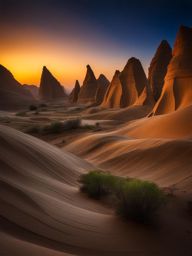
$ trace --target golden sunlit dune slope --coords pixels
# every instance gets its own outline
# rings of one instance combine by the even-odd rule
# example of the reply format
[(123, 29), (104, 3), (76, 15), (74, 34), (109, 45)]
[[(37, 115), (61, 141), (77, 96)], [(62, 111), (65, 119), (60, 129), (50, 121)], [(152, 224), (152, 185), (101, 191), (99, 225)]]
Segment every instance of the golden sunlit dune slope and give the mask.
[[(90, 135), (72, 143), (66, 147), (66, 149), (105, 169), (109, 170), (117, 174), (126, 175), (152, 180), (163, 186), (168, 186), (177, 185), (184, 188), (190, 192), (192, 192), (192, 163), (191, 159), (192, 149), (192, 141), (186, 138), (192, 138), (192, 123), (191, 119), (192, 111), (192, 106), (166, 115), (156, 116), (145, 118), (130, 122), (120, 128), (108, 133), (103, 133), (92, 135)], [(79, 145), (85, 145), (82, 147)]]
[[(155, 255), (189, 255), (191, 247), (190, 239), (186, 234), (187, 223), (183, 220), (179, 221), (170, 214), (166, 215), (166, 219), (160, 229), (149, 229), (130, 222), (126, 223), (112, 214), (110, 209), (106, 209), (102, 205), (87, 198), (78, 191), (77, 182), (80, 174), (85, 171), (93, 168), (90, 164), (66, 151), (62, 152), (58, 149), (40, 140), (10, 128), (4, 126), (0, 126), (0, 181), (1, 179), (0, 208), (0, 241), (1, 255), (5, 256), (10, 255), (58, 256), (71, 254), (76, 255), (140, 255), (144, 256)], [(119, 143), (127, 141), (114, 134), (111, 143)], [(104, 142), (100, 149), (107, 150), (107, 146)], [(89, 139), (90, 142), (94, 140)]]

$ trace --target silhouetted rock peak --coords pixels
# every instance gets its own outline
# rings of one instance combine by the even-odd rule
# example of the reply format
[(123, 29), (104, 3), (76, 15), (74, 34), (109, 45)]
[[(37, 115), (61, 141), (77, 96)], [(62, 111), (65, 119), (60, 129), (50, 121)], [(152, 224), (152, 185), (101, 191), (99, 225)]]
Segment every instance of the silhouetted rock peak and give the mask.
[(31, 93), (15, 79), (12, 73), (6, 68), (2, 65), (0, 65), (0, 109), (7, 109), (18, 108), (25, 105), (30, 104), (34, 99)]
[(80, 90), (79, 96), (78, 98), (78, 102), (81, 103), (85, 103), (83, 104), (90, 103), (94, 103), (95, 101), (95, 97), (97, 89), (97, 81), (95, 77), (94, 73), (90, 66), (91, 65), (87, 65), (87, 70), (85, 78), (83, 82), (83, 84)]
[(44, 100), (53, 100), (59, 98), (65, 97), (66, 95), (64, 91), (64, 89), (59, 82), (52, 74), (47, 68), (48, 67), (44, 66), (43, 67), (40, 84), (39, 95), (40, 93), (40, 98)]
[(152, 60), (150, 64), (148, 78), (150, 87), (152, 91), (153, 96), (156, 102), (158, 100), (161, 94), (162, 88), (164, 83), (164, 79), (167, 71), (167, 68), (172, 56), (172, 50), (169, 44), (166, 40), (163, 40), (158, 47)]
[(108, 86), (110, 82), (109, 81), (104, 74), (100, 74), (97, 80), (97, 81), (99, 85)]
[(76, 103), (78, 99), (78, 97), (80, 90), (80, 85), (78, 80), (76, 80), (75, 85), (69, 97), (69, 99), (72, 103)]
[(97, 105), (100, 105), (101, 104), (103, 100), (108, 87), (110, 83), (109, 81), (104, 74), (100, 74), (98, 79), (97, 80), (98, 87), (96, 93), (95, 100)]

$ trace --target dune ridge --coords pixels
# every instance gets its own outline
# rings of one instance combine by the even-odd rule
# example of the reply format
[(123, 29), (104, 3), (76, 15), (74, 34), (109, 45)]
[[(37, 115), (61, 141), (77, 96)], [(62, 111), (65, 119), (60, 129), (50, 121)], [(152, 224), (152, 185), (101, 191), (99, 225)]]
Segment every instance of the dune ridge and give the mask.
[[(64, 150), (64, 152), (38, 139), (15, 130), (4, 126), (0, 126), (0, 158), (1, 174), (0, 172), (1, 188), (0, 198), (1, 204), (0, 212), (1, 234), (0, 244), (2, 251), (11, 255), (14, 248), (14, 255), (20, 255), (25, 252), (30, 254), (37, 255), (97, 255), (169, 255), (173, 251), (175, 256), (184, 251), (188, 253), (190, 249), (190, 240), (183, 236), (187, 224), (184, 220), (180, 225), (176, 227), (174, 217), (171, 221), (165, 220), (166, 223), (159, 232), (141, 227), (133, 223), (125, 223), (114, 216), (110, 209), (106, 208), (98, 203), (90, 200), (78, 192), (78, 187), (77, 182), (80, 174), (95, 167), (85, 161)], [(114, 135), (109, 139), (109, 143), (117, 143), (116, 140), (126, 143), (125, 135)], [(6, 248), (5, 238), (13, 247)], [(180, 244), (175, 246), (175, 239), (180, 240)]]

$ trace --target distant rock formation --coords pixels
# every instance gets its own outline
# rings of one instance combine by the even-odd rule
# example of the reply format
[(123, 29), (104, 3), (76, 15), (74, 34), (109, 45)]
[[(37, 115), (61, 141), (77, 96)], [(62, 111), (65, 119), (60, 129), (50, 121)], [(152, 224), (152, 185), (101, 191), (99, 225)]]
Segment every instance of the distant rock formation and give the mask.
[(33, 85), (23, 84), (23, 87), (29, 91), (30, 91), (30, 92), (33, 96), (35, 99), (39, 99), (39, 88), (35, 85)]
[(100, 74), (99, 78), (97, 80), (97, 89), (95, 99), (96, 104), (99, 105), (101, 104), (103, 100), (108, 87), (110, 83), (108, 79), (102, 74)]
[[(139, 98), (148, 85), (148, 82), (144, 71), (140, 61), (133, 57), (128, 60), (128, 61), (126, 65), (120, 75), (120, 79), (122, 86), (122, 90), (121, 107), (126, 107), (137, 103), (138, 99), (140, 102)], [(145, 101), (145, 99), (142, 100)], [(142, 104), (142, 102), (139, 103)]]
[(11, 72), (2, 65), (0, 65), (0, 109), (10, 109), (23, 107), (30, 104), (30, 103), (34, 102), (34, 98), (31, 93), (20, 84), (14, 77)]
[(82, 86), (81, 87), (78, 98), (78, 103), (87, 104), (91, 103), (95, 103), (95, 98), (98, 85), (94, 73), (91, 68), (90, 65), (87, 65), (87, 72)]
[(65, 91), (63, 85), (62, 87), (58, 80), (54, 77), (48, 69), (44, 66), (43, 69), (41, 77), (39, 92), (40, 99), (45, 100), (53, 100), (61, 98), (66, 97)]
[(173, 50), (173, 56), (168, 67), (168, 70), (165, 79), (161, 96), (155, 106), (153, 112), (155, 114), (162, 114), (170, 112), (187, 106), (192, 104), (192, 28), (184, 27), (186, 26), (181, 26), (177, 34), (176, 39)]
[(172, 50), (169, 44), (166, 40), (163, 40), (160, 44), (150, 64), (148, 75), (149, 85), (152, 91), (153, 96), (156, 102), (158, 100), (161, 94), (162, 88), (164, 83), (164, 79), (166, 74), (168, 65), (172, 57)]
[(75, 103), (77, 102), (79, 93), (80, 91), (80, 85), (78, 80), (77, 79), (74, 87), (72, 91), (69, 96), (69, 98), (70, 102)]
[(120, 108), (121, 106), (122, 88), (122, 86), (119, 78), (120, 74), (121, 73), (117, 70), (114, 75), (112, 80), (107, 90), (102, 103), (101, 106), (107, 108), (107, 107), (112, 108)]

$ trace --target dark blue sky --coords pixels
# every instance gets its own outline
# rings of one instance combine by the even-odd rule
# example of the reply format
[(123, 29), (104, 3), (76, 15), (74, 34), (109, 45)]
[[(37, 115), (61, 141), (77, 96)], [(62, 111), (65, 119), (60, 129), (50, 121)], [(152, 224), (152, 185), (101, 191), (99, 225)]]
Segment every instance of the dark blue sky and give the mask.
[(97, 55), (103, 63), (101, 66), (106, 67), (110, 61), (114, 63), (117, 58), (117, 63), (108, 68), (118, 68), (119, 63), (122, 63), (121, 69), (129, 57), (133, 56), (140, 58), (146, 70), (156, 48), (162, 39), (167, 39), (172, 46), (178, 27), (182, 24), (188, 26), (192, 26), (192, 0), (177, 0), (173, 1), (159, 0), (155, 1), (147, 0), (136, 0), (132, 1), (126, 0), (67, 0), (37, 0), (29, 1), (0, 0), (0, 36), (4, 39), (14, 41), (9, 34), (15, 34), (18, 29), (18, 36), (20, 36), (21, 28), (26, 32), (27, 31), (32, 34), (36, 30), (40, 34), (50, 38), (50, 41), (65, 42), (71, 45), (70, 50), (74, 48), (74, 52), (79, 46), (79, 51), (83, 52), (87, 50), (87, 58), (81, 62), (83, 66), (87, 62), (98, 65), (98, 60), (89, 59), (91, 56), (91, 51)]

